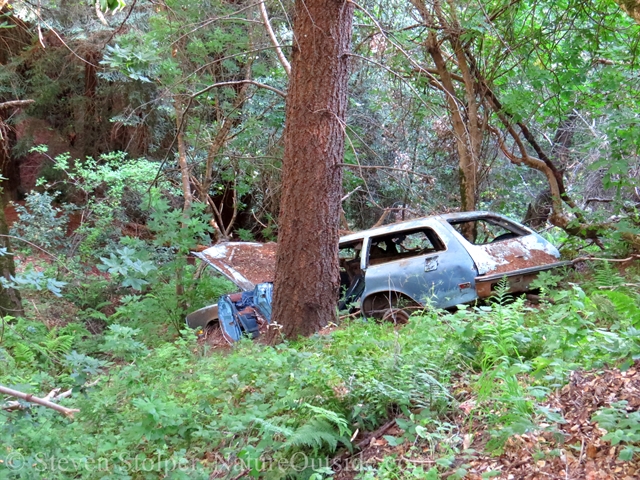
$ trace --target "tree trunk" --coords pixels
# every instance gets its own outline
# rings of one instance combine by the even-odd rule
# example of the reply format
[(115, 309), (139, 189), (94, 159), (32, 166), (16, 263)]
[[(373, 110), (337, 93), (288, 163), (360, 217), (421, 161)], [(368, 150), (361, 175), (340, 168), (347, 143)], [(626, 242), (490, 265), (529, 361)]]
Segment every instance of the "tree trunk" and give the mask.
[[(335, 319), (339, 282), (338, 248), (342, 182), (342, 171), (339, 164), (343, 163), (344, 145), (344, 121), (347, 103), (348, 61), (354, 5), (344, 0), (297, 0), (295, 6), (294, 41), (292, 57), (292, 72), (286, 104), (285, 147), (283, 163), (283, 179), (274, 293), (273, 319), (282, 326), (281, 332), (287, 339), (313, 333)], [(269, 336), (270, 342), (277, 342), (281, 336), (274, 328)]]
[(616, 0), (616, 3), (630, 16), (637, 22), (640, 23), (640, 0)]
[[(0, 193), (0, 248), (5, 250), (3, 255), (0, 255), (0, 274), (9, 281), (11, 276), (15, 276), (15, 268), (13, 256), (11, 250), (9, 239), (7, 236), (9, 234), (4, 212), (5, 202), (2, 195)], [(12, 288), (5, 288), (0, 285), (0, 315), (3, 316), (7, 315), (18, 316), (23, 314), (21, 299), (19, 291)]]
[(174, 103), (176, 118), (178, 153), (178, 163), (181, 174), (181, 183), (184, 200), (184, 205), (183, 210), (186, 216), (190, 210), (192, 205), (193, 199), (191, 188), (189, 169), (187, 158), (186, 146), (184, 139), (185, 122), (184, 117), (184, 111), (178, 100), (175, 98)]
[[(478, 176), (479, 158), (481, 152), (483, 132), (479, 116), (476, 82), (472, 75), (466, 59), (460, 35), (461, 29), (452, 9), (450, 20), (444, 15), (439, 1), (432, 2), (435, 15), (431, 13), (424, 0), (410, 0), (420, 14), (425, 25), (430, 28), (425, 43), (426, 50), (434, 61), (435, 69), (440, 81), (436, 86), (444, 92), (456, 141), (458, 155), (460, 182), (460, 207), (462, 211), (472, 211), (477, 209)], [(455, 75), (464, 85), (464, 101), (458, 95), (454, 86), (452, 74), (446, 61), (454, 62), (454, 57), (462, 77)], [(444, 38), (448, 39), (454, 55), (446, 59), (435, 30), (444, 31)], [(476, 234), (474, 224), (470, 223), (463, 227), (462, 235), (470, 241), (474, 243)]]
[[(474, 211), (476, 206), (476, 192), (477, 188), (476, 175), (477, 168), (474, 156), (474, 143), (477, 143), (468, 130), (470, 123), (464, 121), (462, 107), (456, 95), (451, 75), (447, 67), (435, 33), (430, 31), (427, 38), (426, 47), (434, 62), (443, 86), (455, 136), (459, 159), (461, 202), (461, 211)], [(464, 232), (468, 239), (474, 241), (468, 236), (473, 234), (470, 232)], [(475, 105), (475, 96), (471, 100)], [(477, 123), (477, 113), (474, 121)]]

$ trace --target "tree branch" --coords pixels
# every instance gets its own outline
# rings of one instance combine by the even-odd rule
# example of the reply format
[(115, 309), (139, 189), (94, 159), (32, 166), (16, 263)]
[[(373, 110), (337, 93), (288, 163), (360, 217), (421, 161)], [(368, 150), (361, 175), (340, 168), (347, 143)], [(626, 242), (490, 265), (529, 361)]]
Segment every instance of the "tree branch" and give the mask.
[(29, 99), (25, 100), (16, 100), (0, 103), (0, 110), (11, 108), (20, 107), (28, 105), (35, 103), (35, 100)]
[(407, 170), (402, 168), (386, 166), (370, 165), (359, 165), (342, 163), (337, 165), (339, 166), (352, 168), (359, 169), (377, 169), (397, 171), (410, 174), (419, 176), (424, 178), (428, 183), (432, 183), (435, 181), (435, 177), (425, 174), (417, 172), (411, 170)]
[(262, 18), (266, 29), (269, 36), (274, 47), (279, 60), (286, 72), (289, 77), (291, 76), (291, 66), (290, 64), (284, 55), (273, 30), (269, 19), (264, 0), (259, 3), (259, 7)]
[(201, 90), (196, 92), (190, 96), (190, 101), (195, 98), (213, 89), (222, 87), (236, 85), (246, 83), (254, 85), (258, 87), (266, 89), (271, 91), (285, 98), (286, 98), (287, 94), (283, 91), (269, 85), (264, 84), (250, 79), (246, 79), (244, 80), (232, 81), (224, 82), (220, 82), (209, 86)]
[(0, 385), (0, 394), (4, 394), (46, 407), (57, 411), (70, 418), (73, 418), (73, 414), (80, 411), (77, 409), (72, 409), (58, 405), (45, 398), (41, 398), (28, 394)]

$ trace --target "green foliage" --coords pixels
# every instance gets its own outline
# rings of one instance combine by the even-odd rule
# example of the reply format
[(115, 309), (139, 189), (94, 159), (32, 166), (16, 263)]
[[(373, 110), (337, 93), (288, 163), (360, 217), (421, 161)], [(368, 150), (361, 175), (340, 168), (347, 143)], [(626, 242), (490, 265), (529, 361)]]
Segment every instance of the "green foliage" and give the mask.
[(139, 258), (147, 252), (140, 252), (126, 246), (116, 249), (116, 252), (110, 254), (110, 258), (101, 257), (102, 264), (98, 268), (109, 273), (114, 279), (122, 279), (122, 287), (129, 287), (139, 291), (145, 285), (149, 284), (148, 277), (157, 270), (157, 266), (151, 261)]
[(603, 440), (610, 441), (612, 445), (617, 445), (622, 444), (623, 446), (619, 453), (619, 460), (631, 461), (640, 451), (640, 419), (640, 412), (631, 410), (631, 412), (627, 401), (613, 402), (610, 407), (601, 409), (593, 415), (592, 421), (597, 422), (599, 427), (608, 431), (603, 437)]
[[(248, 468), (259, 478), (282, 478), (299, 473), (302, 478), (324, 478), (332, 475), (321, 463), (308, 463), (334, 456), (338, 450), (351, 448), (351, 438), (356, 431), (371, 431), (393, 415), (400, 433), (384, 437), (389, 444), (406, 447), (405, 458), (428, 453), (435, 463), (425, 469), (399, 458), (385, 457), (379, 465), (363, 467), (358, 478), (437, 478), (444, 473), (463, 479), (474, 452), (465, 450), (459, 424), (449, 415), (462, 399), (449, 393), (451, 378), (467, 378), (464, 400), (474, 398), (473, 424), (487, 425), (491, 437), (488, 448), (499, 452), (508, 437), (546, 427), (552, 430), (564, 421), (559, 413), (542, 406), (548, 393), (565, 382), (571, 369), (600, 367), (606, 363), (626, 364), (640, 354), (640, 334), (633, 326), (633, 292), (611, 291), (625, 296), (609, 297), (594, 283), (557, 290), (558, 276), (546, 275), (539, 279), (545, 310), (530, 309), (521, 299), (511, 299), (502, 283), (489, 305), (463, 308), (454, 313), (428, 311), (412, 317), (408, 325), (396, 329), (393, 325), (354, 321), (331, 333), (276, 347), (264, 346), (244, 339), (228, 352), (210, 351), (197, 343), (194, 333), (183, 331), (180, 337), (163, 336), (163, 319), (177, 306), (174, 283), (144, 285), (144, 293), (124, 298), (105, 334), (95, 336), (93, 351), (84, 350), (88, 333), (78, 322), (49, 330), (42, 323), (8, 318), (0, 346), (0, 384), (21, 385), (23, 390), (44, 395), (54, 387), (74, 388), (74, 394), (63, 405), (82, 410), (71, 424), (56, 413), (36, 408), (0, 417), (0, 442), (29, 459), (23, 474), (32, 477), (45, 471), (50, 478), (67, 478), (49, 470), (51, 458), (66, 457), (93, 464), (108, 463), (107, 471), (82, 471), (86, 478), (143, 474), (139, 469), (144, 460), (154, 474), (177, 473), (179, 465), (188, 466), (189, 479), (207, 476), (213, 468), (226, 464), (234, 477)], [(635, 451), (638, 419), (621, 404), (599, 412), (595, 418), (610, 440), (624, 445), (623, 459)], [(202, 276), (193, 290), (205, 295), (222, 285), (213, 277)], [(91, 308), (99, 306), (101, 300), (93, 294), (82, 301)], [(610, 284), (614, 274), (610, 271), (599, 280)], [(285, 465), (282, 470), (268, 468), (275, 464)], [(207, 455), (216, 455), (213, 463), (206, 462)], [(185, 279), (192, 272), (184, 266)]]
[(117, 324), (113, 324), (108, 327), (108, 331), (105, 336), (105, 341), (103, 346), (103, 350), (118, 359), (129, 360), (134, 360), (138, 357), (146, 354), (147, 350), (144, 344), (134, 338), (141, 332), (137, 329), (135, 329)]
[(47, 330), (40, 322), (30, 322), (23, 319), (4, 319), (2, 335), (0, 343), (6, 355), (12, 358), (16, 367), (26, 367), (34, 363), (46, 366), (48, 368), (53, 368), (62, 361), (65, 356), (71, 351), (78, 338), (71, 327), (54, 328)]
[[(18, 215), (18, 220), (11, 229), (11, 234), (22, 238), (43, 248), (59, 248), (67, 246), (67, 227), (70, 212), (76, 208), (70, 204), (61, 208), (55, 207), (53, 203), (58, 192), (52, 195), (46, 192), (42, 193), (33, 190), (27, 196), (24, 206), (17, 204), (13, 205)], [(22, 248), (25, 244), (19, 244)]]
[(67, 283), (57, 279), (43, 271), (36, 270), (29, 266), (24, 271), (13, 276), (12, 275), (8, 281), (5, 277), (0, 277), (0, 283), (4, 288), (27, 289), (33, 289), (38, 291), (47, 290), (56, 296), (60, 297), (62, 293), (62, 289)]
[(423, 467), (414, 465), (410, 467), (400, 464), (396, 458), (392, 456), (386, 456), (381, 463), (374, 467), (369, 466), (365, 467), (365, 471), (355, 477), (359, 480), (400, 480), (404, 479), (411, 480), (438, 480), (440, 477), (438, 473), (437, 467), (432, 467), (427, 470)]

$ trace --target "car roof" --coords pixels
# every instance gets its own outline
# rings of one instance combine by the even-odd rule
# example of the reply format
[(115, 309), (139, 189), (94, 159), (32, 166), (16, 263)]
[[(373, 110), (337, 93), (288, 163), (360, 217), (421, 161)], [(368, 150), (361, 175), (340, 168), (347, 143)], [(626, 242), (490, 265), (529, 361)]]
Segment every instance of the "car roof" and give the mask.
[(415, 219), (402, 221), (346, 235), (340, 238), (340, 244), (355, 242), (361, 240), (366, 237), (380, 235), (397, 231), (423, 227), (434, 221), (462, 221), (471, 220), (482, 217), (492, 217), (513, 223), (513, 221), (502, 215), (493, 212), (485, 211), (474, 211), (470, 212), (458, 212), (428, 216)]

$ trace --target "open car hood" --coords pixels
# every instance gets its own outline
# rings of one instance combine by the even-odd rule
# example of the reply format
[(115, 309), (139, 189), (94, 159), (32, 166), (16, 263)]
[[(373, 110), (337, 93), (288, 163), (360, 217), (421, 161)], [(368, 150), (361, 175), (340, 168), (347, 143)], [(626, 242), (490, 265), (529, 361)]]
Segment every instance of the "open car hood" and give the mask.
[(199, 252), (192, 252), (193, 255), (201, 259), (244, 291), (254, 290), (255, 285), (266, 282), (273, 282), (275, 278), (275, 271), (277, 244), (273, 242), (268, 243), (246, 242), (222, 242)]

